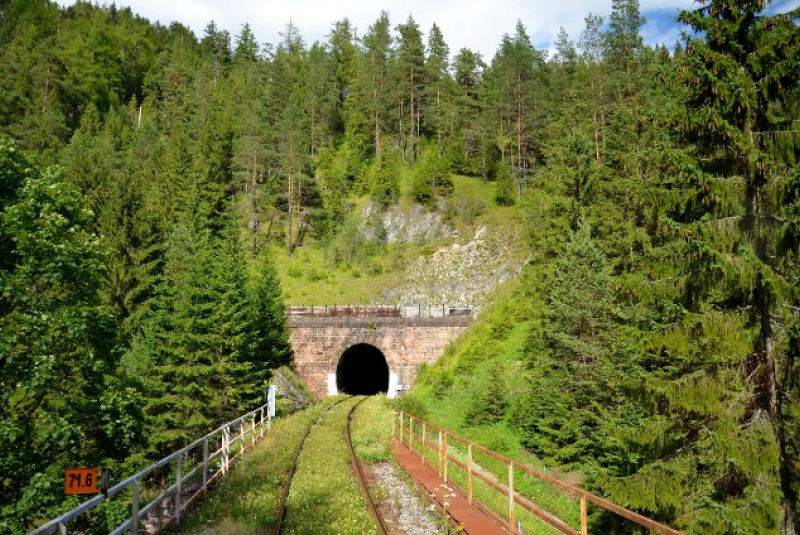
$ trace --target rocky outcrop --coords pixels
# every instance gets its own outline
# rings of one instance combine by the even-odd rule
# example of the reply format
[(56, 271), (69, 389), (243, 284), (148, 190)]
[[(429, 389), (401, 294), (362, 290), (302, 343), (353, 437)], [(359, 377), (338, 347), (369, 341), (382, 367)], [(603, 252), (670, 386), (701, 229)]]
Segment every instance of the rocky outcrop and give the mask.
[(420, 258), (408, 269), (403, 286), (384, 293), (384, 300), (404, 305), (439, 306), (443, 305), (469, 307), (476, 313), (483, 308), (494, 289), (499, 285), (519, 274), (524, 261), (516, 244), (520, 243), (520, 236), (493, 236), (488, 233), (486, 227), (479, 227), (471, 240), (465, 243), (457, 243), (440, 248), (429, 257)]
[(446, 224), (438, 213), (426, 211), (421, 205), (414, 205), (407, 212), (398, 206), (394, 206), (382, 212), (378, 206), (371, 204), (362, 213), (363, 221), (360, 229), (367, 240), (382, 244), (421, 244), (435, 242), (443, 239), (459, 237), (457, 230)]

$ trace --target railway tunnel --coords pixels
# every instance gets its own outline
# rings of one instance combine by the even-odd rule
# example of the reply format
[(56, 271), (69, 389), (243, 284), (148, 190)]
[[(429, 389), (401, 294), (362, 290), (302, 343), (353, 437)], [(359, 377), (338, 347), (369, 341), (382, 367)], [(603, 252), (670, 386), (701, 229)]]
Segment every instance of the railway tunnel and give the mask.
[(374, 395), (380, 393), (385, 393), (389, 391), (390, 374), (387, 360), (383, 353), (373, 345), (365, 343), (359, 343), (350, 347), (343, 352), (339, 360), (336, 370), (336, 385), (339, 392), (354, 395)]
[(293, 349), (295, 369), (317, 399), (339, 393), (370, 395), (384, 392), (391, 398), (402, 396), (414, 383), (419, 366), (433, 363), (443, 354), (444, 348), (469, 326), (471, 315), (469, 309), (441, 308), (425, 311), (417, 307), (405, 307), (378, 305), (343, 307), (292, 307), (287, 311), (290, 324), (290, 341)]

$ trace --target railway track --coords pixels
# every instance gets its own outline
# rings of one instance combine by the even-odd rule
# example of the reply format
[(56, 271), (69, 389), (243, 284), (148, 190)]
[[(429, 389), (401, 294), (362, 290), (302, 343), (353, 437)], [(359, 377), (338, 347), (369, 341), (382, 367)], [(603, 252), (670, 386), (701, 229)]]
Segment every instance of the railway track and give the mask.
[[(346, 425), (343, 431), (343, 438), (348, 448), (354, 475), (367, 503), (367, 508), (377, 524), (380, 534), (385, 535), (389, 534), (369, 491), (361, 464), (358, 459), (352, 444), (351, 427), (352, 418), (356, 409), (368, 397), (363, 397), (354, 403), (348, 412)], [(310, 422), (293, 456), (287, 479), (284, 485), (278, 512), (277, 535), (284, 535), (287, 525), (287, 503), (299, 460), (311, 432), (316, 425), (320, 423), (329, 411), (338, 405), (353, 398), (343, 398), (330, 405)]]
[(369, 491), (369, 487), (364, 476), (363, 468), (358, 458), (352, 443), (351, 425), (353, 416), (357, 407), (367, 398), (365, 397), (355, 404), (350, 411), (348, 415), (345, 436), (346, 441), (351, 457), (351, 462), (353, 467), (353, 471), (363, 495), (364, 495), (370, 513), (375, 520), (379, 528), (380, 535), (387, 535), (388, 531), (383, 519), (377, 509), (377, 507)]

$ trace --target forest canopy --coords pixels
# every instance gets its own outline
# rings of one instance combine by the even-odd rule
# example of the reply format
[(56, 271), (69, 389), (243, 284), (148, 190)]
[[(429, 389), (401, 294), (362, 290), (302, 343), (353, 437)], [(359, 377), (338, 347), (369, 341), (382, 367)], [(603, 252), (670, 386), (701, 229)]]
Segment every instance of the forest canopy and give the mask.
[[(177, 22), (164, 27), (123, 8), (79, 2), (65, 9), (48, 0), (0, 1), (0, 532), (21, 533), (76, 504), (60, 492), (62, 469), (77, 463), (104, 464), (123, 474), (162, 456), (235, 414), (262, 403), (269, 370), (292, 361), (273, 251), (279, 246), (290, 256), (300, 247), (350, 244), (352, 199), (365, 198), (382, 210), (406, 198), (435, 212), (454, 191), (454, 175), (475, 177), (493, 188), (495, 204), (517, 209), (524, 220), (529, 260), (518, 282), (520, 289), (483, 320), (484, 341), (466, 342), (422, 376), (422, 383), (444, 393), (465, 376), (485, 384), (501, 399), (479, 399), (465, 411), (467, 425), (508, 425), (527, 449), (551, 464), (582, 471), (588, 489), (689, 533), (797, 533), (800, 477), (800, 371), (800, 265), (800, 10), (767, 15), (768, 2), (707, 0), (678, 15), (686, 33), (674, 47), (645, 45), (638, 0), (613, 0), (609, 19), (588, 13), (580, 36), (560, 31), (552, 56), (534, 47), (522, 21), (502, 37), (492, 59), (467, 48), (451, 51), (439, 26), (421, 29), (413, 17), (393, 22), (385, 12), (359, 35), (347, 19), (333, 22), (327, 40), (308, 44), (291, 23), (275, 45), (262, 45), (246, 23), (235, 37), (210, 22), (199, 36)], [(500, 339), (513, 332), (519, 341), (508, 362), (487, 371)], [(624, 532), (610, 517), (592, 518), (597, 532)]]

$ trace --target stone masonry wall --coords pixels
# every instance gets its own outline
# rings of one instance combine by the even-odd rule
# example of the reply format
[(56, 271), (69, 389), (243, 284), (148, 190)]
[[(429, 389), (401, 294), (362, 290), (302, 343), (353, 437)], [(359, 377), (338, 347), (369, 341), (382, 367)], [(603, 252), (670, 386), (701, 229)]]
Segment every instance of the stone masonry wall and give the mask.
[(328, 393), (328, 374), (335, 374), (340, 357), (348, 347), (361, 343), (373, 345), (381, 351), (386, 358), (390, 372), (396, 374), (397, 382), (404, 389), (412, 384), (421, 363), (433, 363), (442, 355), (444, 348), (464, 331), (470, 322), (469, 317), (439, 318), (290, 318), (290, 340), (294, 351), (295, 367), (298, 373), (318, 399)]

